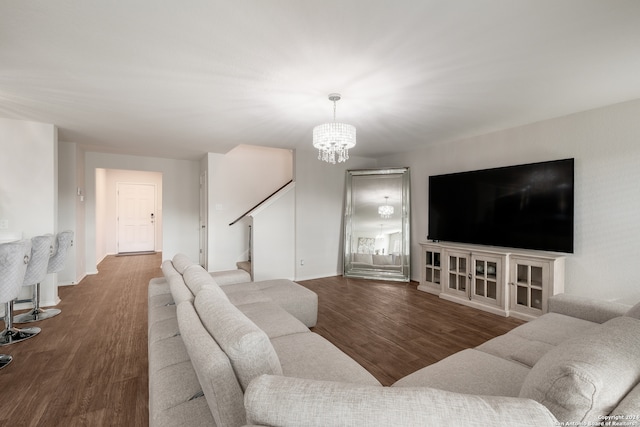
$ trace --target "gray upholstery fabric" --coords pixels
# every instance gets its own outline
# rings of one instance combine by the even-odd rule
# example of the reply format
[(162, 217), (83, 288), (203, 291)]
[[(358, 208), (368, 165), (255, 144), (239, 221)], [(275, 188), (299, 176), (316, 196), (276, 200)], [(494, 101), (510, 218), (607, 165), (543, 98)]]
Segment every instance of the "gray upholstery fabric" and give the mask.
[(177, 320), (174, 316), (163, 320), (158, 321), (149, 325), (148, 340), (149, 349), (151, 349), (151, 345), (155, 342), (161, 340), (178, 335), (179, 335), (179, 330)]
[(174, 427), (178, 426), (193, 427), (215, 427), (216, 424), (209, 409), (205, 397), (201, 396), (188, 401), (163, 411), (156, 417), (150, 420), (149, 427)]
[[(633, 416), (640, 417), (640, 382), (630, 391), (618, 405), (610, 414), (616, 416)], [(640, 419), (636, 418), (632, 421), (636, 421), (636, 425), (640, 425)], [(627, 420), (626, 418), (622, 418), (623, 420)]]
[(173, 298), (176, 304), (180, 304), (182, 302), (186, 300), (193, 301), (194, 295), (185, 283), (183, 277), (179, 275), (168, 277), (170, 290)]
[(49, 259), (47, 270), (47, 273), (56, 273), (62, 270), (65, 264), (68, 249), (72, 246), (74, 233), (73, 231), (67, 230), (57, 234), (55, 241), (53, 254)]
[(31, 240), (32, 245), (31, 250), (31, 254), (23, 282), (24, 286), (34, 285), (41, 282), (46, 276), (49, 263), (49, 259), (53, 251), (53, 235), (49, 234), (33, 237)]
[(243, 401), (243, 393), (230, 362), (226, 355), (220, 348), (210, 334), (206, 331), (191, 302), (185, 301), (178, 306), (177, 312), (181, 334), (209, 406), (212, 415), (217, 425), (222, 426), (239, 426), (245, 422), (245, 413)]
[(150, 298), (157, 295), (166, 294), (170, 294), (170, 290), (169, 285), (167, 281), (164, 277), (157, 277), (159, 278), (154, 278), (150, 280), (148, 288), (148, 297)]
[(281, 307), (271, 301), (240, 305), (236, 307), (245, 315), (271, 338), (297, 333), (309, 332), (309, 330), (304, 324), (287, 312)]
[(197, 295), (201, 288), (206, 285), (216, 284), (215, 280), (211, 276), (202, 266), (194, 264), (186, 269), (183, 274), (183, 278), (185, 283), (191, 291), (193, 295)]
[(187, 256), (181, 253), (177, 253), (172, 259), (172, 264), (176, 270), (180, 274), (184, 274), (184, 272), (189, 266), (196, 264), (190, 260)]
[(576, 338), (568, 340), (547, 353), (531, 370), (523, 385), (520, 396), (533, 399), (543, 404), (562, 422), (596, 422), (600, 416), (608, 415), (640, 380), (640, 366), (637, 356), (640, 352), (640, 320), (629, 317), (617, 317), (591, 330)]
[(332, 381), (342, 381), (360, 384), (381, 386), (377, 379), (360, 365), (323, 337), (311, 332), (306, 332), (273, 338), (271, 341), (280, 361), (282, 368), (282, 373), (286, 376)]
[(540, 427), (557, 425), (555, 418), (545, 407), (532, 400), (506, 397), (476, 396), (454, 393), (424, 387), (418, 388), (397, 388), (364, 386), (340, 382), (314, 381), (294, 378), (271, 376), (261, 376), (252, 382), (245, 395), (248, 422), (258, 425), (270, 426), (323, 427), (334, 426), (351, 427), (378, 427), (455, 426), (476, 427), (499, 426)]
[(171, 365), (150, 374), (149, 379), (149, 404), (150, 420), (161, 415), (163, 412), (187, 402), (201, 391), (201, 387), (198, 381), (196, 374), (190, 361), (186, 361)]
[(314, 292), (294, 282), (284, 279), (272, 280), (253, 282), (264, 294), (291, 314), (297, 318), (308, 327), (312, 327), (316, 325), (317, 321), (318, 297)]
[(152, 310), (149, 310), (148, 314), (149, 328), (155, 323), (169, 319), (175, 319), (176, 315), (176, 308), (174, 304), (170, 306), (166, 306), (156, 307)]
[(172, 365), (178, 363), (189, 361), (189, 356), (181, 335), (176, 335), (168, 338), (155, 341), (149, 345), (149, 371), (154, 372)]
[(518, 397), (523, 382), (530, 370), (519, 364), (473, 349), (466, 349), (450, 356), (436, 363), (421, 369), (397, 381), (393, 387), (427, 387), (467, 394), (505, 396)]
[(221, 298), (219, 294), (205, 286), (196, 296), (194, 305), (199, 316), (205, 327), (225, 353), (229, 359), (243, 390), (247, 387), (251, 380), (261, 374), (282, 374), (282, 369), (277, 355), (266, 334), (261, 330), (226, 299)]
[(234, 270), (227, 270), (223, 271), (211, 272), (210, 274), (214, 279), (218, 285), (223, 286), (228, 284), (241, 283), (251, 282), (251, 277), (249, 273), (244, 270), (238, 269)]
[(31, 252), (31, 240), (24, 240), (0, 244), (0, 303), (5, 303), (14, 300), (18, 295), (21, 289)]
[(542, 356), (559, 344), (567, 340), (580, 335), (598, 326), (598, 324), (584, 320), (556, 313), (547, 313), (532, 321), (522, 325), (501, 336), (492, 339), (480, 345), (476, 349), (501, 358), (517, 362), (528, 367), (533, 367)]
[(629, 308), (627, 305), (611, 302), (593, 299), (576, 295), (568, 294), (564, 293), (552, 296), (548, 299), (549, 312), (557, 313), (597, 323), (603, 323), (615, 317), (621, 316), (625, 314)]
[(632, 317), (638, 319), (640, 319), (640, 302), (639, 302), (628, 310), (625, 314), (625, 316)]

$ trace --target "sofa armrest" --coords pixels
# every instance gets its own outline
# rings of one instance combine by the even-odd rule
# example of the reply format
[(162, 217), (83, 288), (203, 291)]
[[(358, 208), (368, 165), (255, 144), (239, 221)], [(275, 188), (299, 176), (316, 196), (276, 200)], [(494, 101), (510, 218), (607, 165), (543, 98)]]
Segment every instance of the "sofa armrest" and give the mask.
[(251, 278), (250, 274), (246, 271), (241, 269), (235, 270), (229, 270), (223, 271), (209, 272), (218, 285), (222, 286), (226, 285), (242, 283), (251, 282)]
[(627, 305), (613, 302), (593, 299), (564, 293), (551, 296), (548, 301), (549, 312), (552, 312), (569, 316), (597, 323), (603, 323), (615, 317), (623, 316), (632, 307)]
[(370, 427), (455, 425), (484, 427), (492, 425), (530, 426), (534, 427), (559, 425), (553, 415), (542, 405), (530, 399), (507, 397), (469, 395), (444, 391), (425, 387), (380, 387), (359, 385), (347, 383), (321, 381), (270, 375), (263, 375), (253, 380), (245, 392), (245, 404), (248, 424), (267, 426), (366, 426)]

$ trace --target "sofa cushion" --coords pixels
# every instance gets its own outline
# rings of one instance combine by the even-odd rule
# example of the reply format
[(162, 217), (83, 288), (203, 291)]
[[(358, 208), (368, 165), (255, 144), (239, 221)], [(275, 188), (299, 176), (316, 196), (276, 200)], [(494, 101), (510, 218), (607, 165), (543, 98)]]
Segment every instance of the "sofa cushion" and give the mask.
[(625, 316), (631, 317), (636, 319), (640, 319), (640, 301), (625, 313)]
[(206, 285), (217, 285), (215, 281), (211, 276), (202, 266), (198, 265), (193, 265), (186, 269), (183, 274), (184, 281), (187, 286), (191, 292), (194, 296), (198, 294), (202, 287)]
[(550, 297), (548, 301), (549, 312), (557, 313), (572, 317), (586, 320), (597, 323), (603, 323), (611, 319), (624, 315), (629, 309), (628, 305), (613, 302), (594, 299), (578, 295), (561, 293)]
[(316, 293), (299, 284), (287, 279), (277, 279), (273, 280), (269, 280), (253, 282), (267, 297), (298, 319), (308, 327), (312, 327), (316, 325), (317, 321), (318, 303), (318, 298)]
[[(155, 417), (161, 417), (163, 412), (183, 404), (199, 394), (202, 390), (191, 361), (184, 361), (182, 362), (173, 364), (157, 371), (149, 376), (149, 412)], [(154, 424), (151, 419), (150, 424)]]
[(381, 386), (378, 380), (362, 366), (327, 340), (319, 335), (311, 332), (306, 332), (278, 337), (271, 340), (282, 366), (282, 371), (285, 376), (332, 381), (342, 381), (361, 384)]
[(598, 324), (584, 320), (556, 313), (547, 313), (532, 321), (524, 324), (512, 330), (505, 334), (492, 339), (480, 345), (476, 349), (498, 357), (520, 363), (528, 367), (533, 367), (542, 356), (559, 344), (567, 340), (580, 335), (598, 326)]
[(640, 382), (632, 389), (618, 405), (609, 415), (624, 417), (635, 416), (636, 418), (620, 418), (623, 420), (628, 420), (635, 421), (636, 425), (640, 424), (640, 420), (636, 417), (640, 417)]
[(183, 276), (179, 275), (178, 276), (169, 278), (169, 282), (171, 293), (175, 303), (178, 304), (186, 300), (193, 301), (194, 295), (184, 282)]
[(340, 382), (317, 381), (264, 375), (253, 381), (245, 395), (248, 422), (258, 425), (324, 427), (328, 426), (359, 427), (363, 426), (372, 427), (458, 426), (471, 427), (504, 426), (533, 427), (558, 426), (557, 421), (546, 408), (533, 400), (508, 397), (478, 396), (455, 393), (423, 387), (413, 388), (376, 387)]
[(185, 301), (177, 307), (178, 322), (183, 340), (214, 419), (217, 426), (239, 426), (245, 422), (245, 414), (243, 400), (243, 393), (230, 362), (228, 358), (204, 327), (191, 302)]
[(174, 256), (172, 260), (172, 264), (178, 273), (183, 274), (186, 269), (195, 263), (185, 255), (181, 253), (179, 253)]
[(199, 426), (213, 426), (215, 422), (209, 409), (208, 404), (204, 396), (200, 396), (165, 410), (155, 415), (155, 418), (149, 420), (149, 426), (152, 427)]
[(239, 305), (237, 308), (262, 330), (265, 332), (270, 339), (277, 337), (296, 333), (309, 332), (308, 328), (296, 318), (287, 312), (281, 307), (270, 301)]
[(240, 269), (235, 270), (229, 270), (213, 272), (209, 273), (220, 286), (230, 284), (251, 282), (251, 276), (247, 271)]
[(504, 396), (518, 397), (523, 382), (530, 370), (519, 364), (473, 349), (466, 349), (450, 356), (436, 363), (421, 369), (397, 381), (393, 387), (429, 387), (454, 392), (470, 394)]
[(245, 390), (251, 380), (261, 374), (282, 374), (282, 369), (278, 357), (265, 332), (260, 329), (227, 300), (220, 298), (218, 294), (206, 286), (196, 296), (194, 305), (202, 323), (228, 357), (243, 390)]
[(531, 398), (543, 404), (562, 422), (597, 422), (600, 416), (608, 415), (640, 380), (640, 364), (637, 356), (640, 352), (640, 321), (630, 317), (618, 317), (588, 331), (580, 336), (560, 344), (543, 356), (526, 377), (519, 397)]

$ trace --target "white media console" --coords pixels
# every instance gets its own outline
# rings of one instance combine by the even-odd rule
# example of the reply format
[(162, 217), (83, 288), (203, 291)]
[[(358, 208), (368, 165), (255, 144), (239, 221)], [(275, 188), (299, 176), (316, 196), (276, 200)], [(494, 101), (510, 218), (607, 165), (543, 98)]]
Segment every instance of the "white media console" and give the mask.
[(549, 296), (564, 292), (564, 277), (565, 255), (561, 254), (527, 250), (441, 242), (425, 242), (421, 244), (421, 280), (417, 289), (438, 295), (444, 299), (501, 315), (530, 320), (547, 312), (547, 301)]

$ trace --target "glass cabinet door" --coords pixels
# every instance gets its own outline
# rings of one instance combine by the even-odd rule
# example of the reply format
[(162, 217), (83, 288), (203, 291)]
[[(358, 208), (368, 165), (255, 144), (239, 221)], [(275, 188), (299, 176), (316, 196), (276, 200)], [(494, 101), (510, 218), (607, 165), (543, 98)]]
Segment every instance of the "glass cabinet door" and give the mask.
[(504, 286), (501, 276), (503, 259), (499, 257), (489, 256), (480, 254), (472, 256), (473, 270), (473, 286), (472, 297), (475, 299), (481, 299), (488, 303), (503, 306), (503, 292), (500, 286)]
[(438, 251), (426, 250), (425, 255), (425, 281), (430, 283), (437, 284), (441, 284), (441, 253)]
[(512, 297), (512, 308), (527, 311), (541, 312), (543, 308), (543, 287), (548, 266), (544, 263), (523, 259), (512, 259), (511, 280), (513, 294)]
[(470, 276), (469, 271), (469, 254), (450, 251), (451, 252), (447, 252), (448, 260), (448, 290), (455, 293), (462, 293), (466, 295), (468, 293), (469, 279)]

